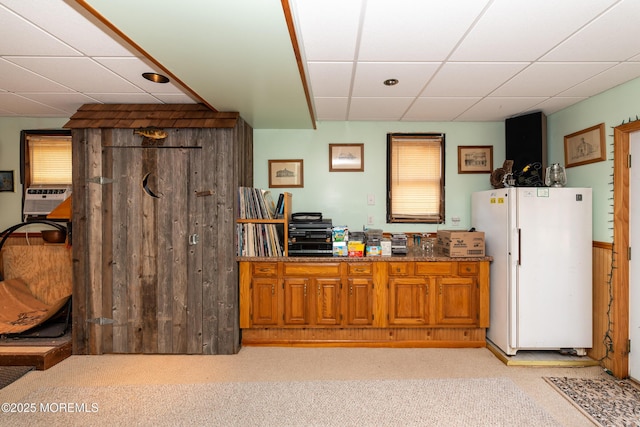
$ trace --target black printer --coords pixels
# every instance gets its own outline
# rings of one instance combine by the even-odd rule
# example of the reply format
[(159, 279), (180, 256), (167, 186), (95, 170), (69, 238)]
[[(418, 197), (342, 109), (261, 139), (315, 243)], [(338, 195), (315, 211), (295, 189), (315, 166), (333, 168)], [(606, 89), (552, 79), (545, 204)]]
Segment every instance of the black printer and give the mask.
[(332, 219), (323, 219), (321, 213), (313, 212), (292, 213), (288, 229), (288, 252), (289, 256), (310, 256), (314, 257), (323, 256), (333, 256), (332, 241)]

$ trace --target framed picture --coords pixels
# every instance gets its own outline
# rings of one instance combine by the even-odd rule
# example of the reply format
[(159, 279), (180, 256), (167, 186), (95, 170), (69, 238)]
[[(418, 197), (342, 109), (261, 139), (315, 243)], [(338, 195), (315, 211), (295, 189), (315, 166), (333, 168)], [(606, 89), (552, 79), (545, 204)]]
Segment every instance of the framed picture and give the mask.
[(269, 182), (269, 188), (288, 187), (303, 187), (303, 159), (291, 159), (287, 160), (268, 160)]
[(338, 172), (342, 171), (349, 172), (357, 171), (361, 172), (364, 171), (364, 144), (360, 143), (355, 144), (329, 144), (329, 172)]
[(565, 166), (567, 168), (606, 160), (605, 133), (605, 125), (602, 123), (591, 127), (571, 134), (564, 137), (564, 144)]
[(473, 173), (491, 173), (493, 170), (493, 146), (458, 146), (458, 174)]
[(0, 171), (0, 192), (14, 192), (14, 171)]

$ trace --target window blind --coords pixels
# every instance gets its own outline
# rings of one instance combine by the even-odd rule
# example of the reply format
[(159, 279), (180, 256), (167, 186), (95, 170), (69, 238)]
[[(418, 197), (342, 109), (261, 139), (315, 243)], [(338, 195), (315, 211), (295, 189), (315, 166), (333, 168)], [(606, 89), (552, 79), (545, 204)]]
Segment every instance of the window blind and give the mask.
[(390, 220), (397, 222), (443, 222), (443, 179), (442, 162), (443, 136), (392, 135), (390, 139), (390, 160), (389, 175), (390, 197)]
[(33, 137), (29, 136), (27, 139), (29, 153), (31, 185), (56, 184), (72, 184), (72, 163), (71, 138), (51, 137), (45, 137), (41, 136)]

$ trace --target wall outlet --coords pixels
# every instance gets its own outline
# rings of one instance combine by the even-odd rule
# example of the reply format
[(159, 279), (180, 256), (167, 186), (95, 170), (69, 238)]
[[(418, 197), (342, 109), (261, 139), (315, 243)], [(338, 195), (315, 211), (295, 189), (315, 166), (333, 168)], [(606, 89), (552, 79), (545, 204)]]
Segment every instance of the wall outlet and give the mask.
[(368, 194), (367, 197), (367, 204), (370, 205), (375, 205), (375, 194)]
[(374, 216), (372, 215), (368, 215), (367, 218), (367, 224), (369, 225), (373, 225), (374, 223)]
[(454, 216), (451, 219), (453, 227), (454, 226), (458, 226), (460, 222), (460, 217)]

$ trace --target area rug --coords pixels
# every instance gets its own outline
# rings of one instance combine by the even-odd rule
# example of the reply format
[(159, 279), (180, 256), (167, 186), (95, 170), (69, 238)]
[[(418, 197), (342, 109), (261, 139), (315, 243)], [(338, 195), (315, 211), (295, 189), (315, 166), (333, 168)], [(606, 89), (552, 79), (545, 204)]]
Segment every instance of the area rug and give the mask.
[(578, 408), (597, 425), (609, 427), (619, 426), (630, 427), (640, 426), (640, 389), (627, 380), (618, 380), (611, 378), (583, 378), (547, 377), (546, 381)]
[(14, 382), (28, 372), (35, 368), (32, 366), (0, 366), (0, 389), (1, 389)]
[(54, 425), (145, 425), (164, 426), (187, 425), (228, 426), (493, 426), (560, 426), (553, 417), (508, 378), (471, 379), (294, 381), (290, 382), (249, 382), (161, 385), (133, 385), (94, 387), (43, 387), (19, 400), (34, 403), (34, 409), (29, 414), (13, 412), (2, 414), (3, 422), (13, 426)]

